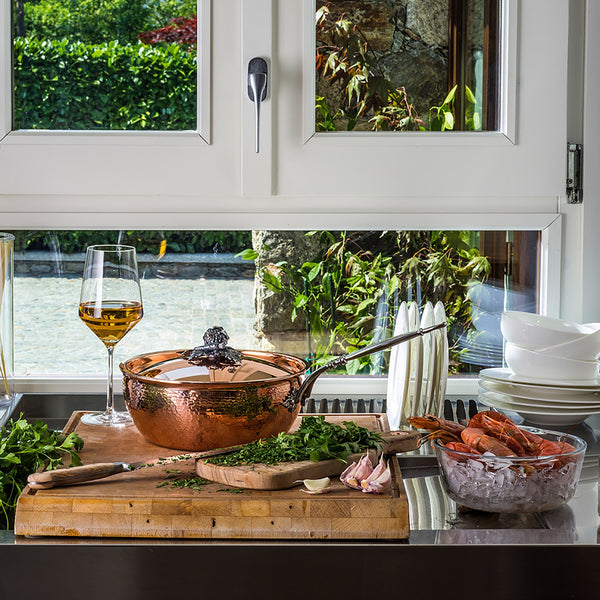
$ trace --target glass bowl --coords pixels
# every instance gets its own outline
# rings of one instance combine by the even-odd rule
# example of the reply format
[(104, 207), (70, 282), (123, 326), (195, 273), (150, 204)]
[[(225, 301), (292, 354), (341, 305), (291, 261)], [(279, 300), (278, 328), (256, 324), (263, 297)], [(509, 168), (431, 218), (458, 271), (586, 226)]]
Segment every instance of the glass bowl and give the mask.
[(547, 511), (561, 507), (573, 497), (579, 480), (586, 449), (586, 442), (580, 438), (564, 433), (528, 427), (519, 427), (551, 441), (566, 441), (576, 449), (565, 454), (534, 457), (498, 457), (490, 454), (476, 455), (449, 449), (436, 440), (434, 447), (441, 470), (444, 488), (449, 497), (460, 505), (481, 511), (505, 513), (527, 513)]

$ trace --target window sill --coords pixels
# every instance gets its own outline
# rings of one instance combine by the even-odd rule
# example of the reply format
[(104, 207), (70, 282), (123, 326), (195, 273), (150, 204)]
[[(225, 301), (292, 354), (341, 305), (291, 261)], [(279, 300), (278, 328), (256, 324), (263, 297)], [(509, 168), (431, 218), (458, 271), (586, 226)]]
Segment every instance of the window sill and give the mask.
[[(15, 387), (20, 393), (33, 394), (99, 394), (106, 391), (106, 379), (100, 376), (87, 375), (72, 376), (48, 375), (32, 376), (15, 377)], [(324, 376), (317, 379), (313, 389), (313, 395), (324, 396), (339, 396), (343, 395), (368, 397), (375, 396), (385, 396), (387, 392), (387, 377), (335, 376)], [(477, 396), (478, 377), (449, 377), (447, 385), (447, 394)], [(115, 389), (119, 391), (121, 384), (120, 378), (115, 378)]]

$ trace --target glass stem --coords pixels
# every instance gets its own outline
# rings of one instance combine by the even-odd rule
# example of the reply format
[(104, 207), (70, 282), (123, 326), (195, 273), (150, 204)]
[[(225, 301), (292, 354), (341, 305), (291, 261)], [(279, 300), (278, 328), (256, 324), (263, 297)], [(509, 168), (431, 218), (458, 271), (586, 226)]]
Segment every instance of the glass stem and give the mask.
[(107, 393), (106, 412), (108, 416), (112, 415), (114, 410), (113, 405), (114, 401), (113, 384), (113, 360), (114, 346), (112, 345), (107, 346), (108, 356), (108, 365), (107, 388)]

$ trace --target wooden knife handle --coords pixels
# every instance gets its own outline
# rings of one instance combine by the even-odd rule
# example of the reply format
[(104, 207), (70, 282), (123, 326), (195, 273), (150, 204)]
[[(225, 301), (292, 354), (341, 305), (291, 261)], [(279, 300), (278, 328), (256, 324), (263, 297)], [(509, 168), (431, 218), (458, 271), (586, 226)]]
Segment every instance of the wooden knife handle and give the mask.
[(107, 463), (98, 463), (35, 473), (28, 475), (28, 485), (34, 489), (46, 489), (54, 487), (77, 484), (110, 476), (118, 473), (127, 472), (131, 469), (127, 463), (119, 462)]

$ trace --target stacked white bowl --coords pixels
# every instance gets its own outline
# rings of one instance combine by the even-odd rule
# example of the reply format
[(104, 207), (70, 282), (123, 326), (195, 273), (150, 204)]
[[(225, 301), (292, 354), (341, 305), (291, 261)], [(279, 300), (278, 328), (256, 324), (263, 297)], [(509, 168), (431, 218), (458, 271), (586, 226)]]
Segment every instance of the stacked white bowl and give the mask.
[(479, 374), (479, 398), (481, 403), (499, 410), (516, 412), (529, 422), (544, 426), (571, 426), (582, 422), (590, 415), (600, 413), (600, 382), (598, 378), (598, 357), (600, 353), (600, 323), (580, 324), (526, 312), (504, 311), (501, 317), (501, 330), (505, 340), (505, 360), (508, 368), (484, 368)]
[(532, 379), (571, 382), (589, 382), (596, 381), (598, 376), (598, 356), (600, 352), (600, 323), (580, 324), (555, 318), (530, 313), (515, 311), (504, 311), (501, 318), (501, 331), (506, 341), (505, 348), (505, 359), (508, 366), (514, 374)]

